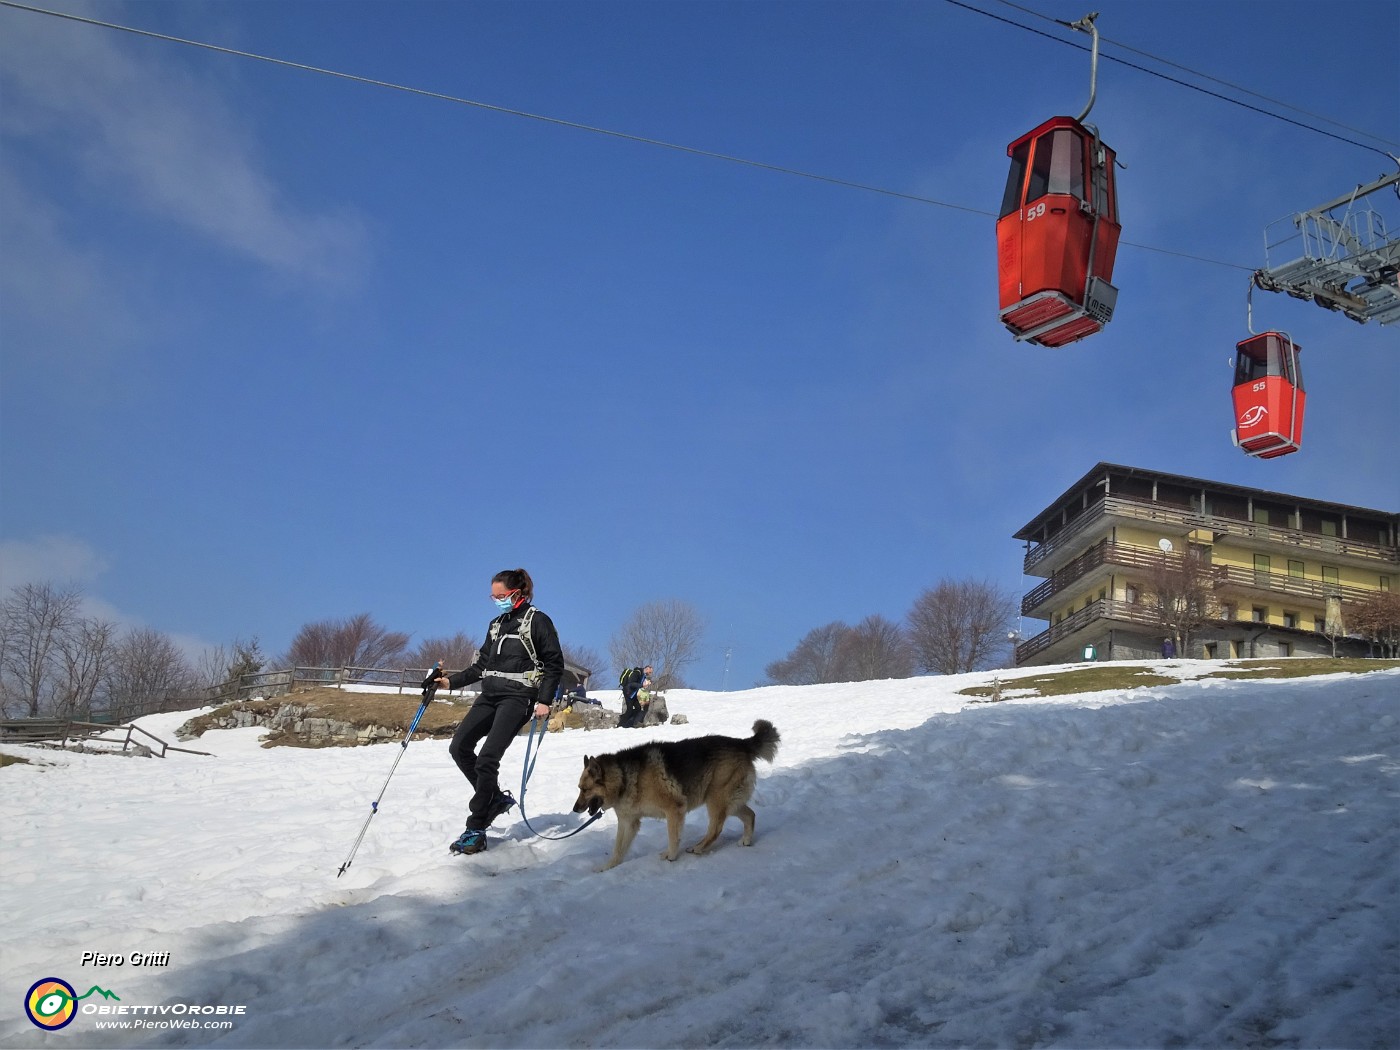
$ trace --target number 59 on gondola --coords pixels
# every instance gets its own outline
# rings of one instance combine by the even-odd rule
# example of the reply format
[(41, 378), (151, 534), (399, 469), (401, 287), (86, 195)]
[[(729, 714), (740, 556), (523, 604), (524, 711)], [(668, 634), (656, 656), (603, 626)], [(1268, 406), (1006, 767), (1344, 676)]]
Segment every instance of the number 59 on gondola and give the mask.
[(1090, 101), (1078, 118), (1054, 116), (1007, 146), (1011, 164), (996, 230), (998, 254), (999, 318), (1017, 339), (1049, 347), (1061, 347), (1100, 331), (1112, 316), (1118, 293), (1111, 281), (1120, 232), (1114, 172), (1115, 154), (1099, 137), (1096, 127), (1082, 123), (1094, 103), (1098, 42), (1093, 14), (1071, 27), (1094, 34)]

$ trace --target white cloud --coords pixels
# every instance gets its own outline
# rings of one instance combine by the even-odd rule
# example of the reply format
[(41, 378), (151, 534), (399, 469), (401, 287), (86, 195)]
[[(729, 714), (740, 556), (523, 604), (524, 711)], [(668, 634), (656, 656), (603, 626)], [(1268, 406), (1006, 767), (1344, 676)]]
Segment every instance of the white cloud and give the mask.
[[(101, 555), (88, 543), (78, 538), (62, 535), (44, 535), (33, 540), (0, 540), (0, 597), (25, 584), (49, 583), (60, 589), (73, 588), (81, 593), (81, 612), (83, 616), (115, 623), (123, 628), (136, 629), (152, 626), (139, 617), (126, 613), (105, 599), (90, 592), (91, 588), (108, 567)], [(172, 641), (194, 665), (214, 644), (193, 634), (166, 631)]]
[(0, 590), (6, 591), (25, 584), (49, 582), (59, 586), (75, 586), (81, 588), (92, 583), (106, 568), (106, 564), (94, 548), (84, 541), (70, 536), (50, 535), (31, 540), (0, 540)]
[[(132, 207), (153, 214), (288, 277), (334, 286), (353, 279), (362, 268), (367, 248), (363, 224), (352, 214), (313, 213), (297, 206), (271, 176), (255, 134), (211, 77), (197, 75), (172, 52), (174, 45), (124, 39), (112, 31), (27, 13), (8, 11), (0, 38), (0, 82), (6, 94), (2, 125), (6, 136), (71, 168), (114, 209)], [(113, 7), (104, 7), (101, 14), (112, 18)]]

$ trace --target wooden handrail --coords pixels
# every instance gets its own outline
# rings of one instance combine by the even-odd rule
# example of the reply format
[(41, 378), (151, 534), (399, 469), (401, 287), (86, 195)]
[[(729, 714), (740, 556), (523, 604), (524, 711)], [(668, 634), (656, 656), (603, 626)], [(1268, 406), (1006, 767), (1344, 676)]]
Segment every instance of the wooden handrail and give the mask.
[(1023, 564), (1024, 571), (1033, 575), (1030, 570), (1094, 523), (1109, 515), (1158, 522), (1187, 530), (1208, 529), (1214, 532), (1308, 550), (1400, 565), (1400, 547), (1369, 543), (1284, 528), (1121, 496), (1105, 496), (1092, 503), (1057, 533), (1027, 551)]

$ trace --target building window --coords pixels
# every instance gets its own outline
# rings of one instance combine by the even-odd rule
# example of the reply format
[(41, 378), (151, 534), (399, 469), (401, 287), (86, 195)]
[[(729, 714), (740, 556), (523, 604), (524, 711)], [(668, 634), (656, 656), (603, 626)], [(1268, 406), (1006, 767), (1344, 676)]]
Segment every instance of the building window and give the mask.
[(1279, 655), (1283, 657), (1289, 657), (1293, 655), (1293, 645), (1289, 642), (1279, 642), (1278, 645)]
[(1337, 568), (1323, 565), (1321, 571), (1324, 584), (1338, 585), (1339, 581), (1339, 572)]
[(1206, 643), (1204, 647), (1205, 658), (1213, 660), (1217, 658), (1217, 647), (1216, 643)]
[(1298, 614), (1290, 612), (1284, 612), (1282, 626), (1286, 628), (1296, 628), (1298, 625)]
[(1288, 562), (1288, 571), (1290, 577), (1301, 578), (1305, 578), (1305, 566), (1303, 561), (1290, 559)]
[(1334, 520), (1322, 519), (1320, 522), (1320, 529), (1321, 535), (1329, 537), (1336, 537), (1338, 534), (1337, 524)]
[(1267, 621), (1267, 608), (1256, 606), (1252, 608), (1252, 621), (1260, 623)]
[(1221, 616), (1223, 620), (1232, 621), (1236, 619), (1236, 606), (1232, 603), (1223, 603), (1221, 606)]
[(1253, 512), (1253, 519), (1254, 523), (1268, 526), (1269, 522), (1269, 512), (1267, 508), (1256, 507)]
[(1325, 617), (1315, 617), (1314, 624), (1314, 631), (1318, 633), (1325, 633)]
[(1125, 600), (1127, 604), (1134, 605), (1138, 603), (1138, 590), (1136, 586), (1130, 584), (1125, 586)]
[(1379, 590), (1382, 592), (1388, 592), (1390, 589), (1390, 579), (1386, 576), (1381, 576), (1379, 579)]
[(1101, 601), (1106, 599), (1107, 592), (1106, 588), (1102, 589), (1098, 592), (1097, 598)]
[(1254, 554), (1254, 561), (1255, 583), (1262, 585), (1267, 585), (1269, 581), (1270, 571), (1270, 555)]

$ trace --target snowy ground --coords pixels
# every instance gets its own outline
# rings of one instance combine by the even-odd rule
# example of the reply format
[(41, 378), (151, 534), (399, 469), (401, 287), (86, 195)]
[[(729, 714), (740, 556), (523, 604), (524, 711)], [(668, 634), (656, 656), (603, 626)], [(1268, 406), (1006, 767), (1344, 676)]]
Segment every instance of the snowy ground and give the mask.
[[(573, 839), (541, 842), (504, 819), (488, 853), (460, 859), (445, 850), (462, 825), (467, 792), (441, 741), (412, 742), (348, 873), (336, 877), (399, 748), (259, 749), (257, 729), (214, 732), (191, 744), (218, 754), (143, 760), (3, 748), (47, 764), (0, 769), (5, 946), (0, 961), (0, 1046), (456, 1047), (964, 1046), (981, 1047), (1396, 1047), (1400, 1038), (1400, 672), (1265, 682), (1191, 680), (1218, 665), (1184, 661), (1148, 665), (1183, 679), (1172, 687), (974, 706), (955, 692), (990, 675), (667, 697), (690, 725), (548, 736), (525, 801), (535, 827), (568, 828), (581, 757), (657, 737), (749, 732), (755, 717), (770, 718), (783, 735), (775, 765), (760, 767), (755, 847), (737, 848), (738, 821), (731, 821), (715, 854), (663, 862), (664, 824), (648, 820), (624, 865), (599, 875), (616, 824), (610, 815)], [(116, 993), (121, 1004), (91, 994), (79, 1007), (146, 1007), (128, 1015), (80, 1013), (66, 1029), (42, 1032), (23, 1014), (27, 988), (48, 976)], [(244, 1006), (230, 1029), (98, 1029), (99, 1021), (189, 1022), (188, 1006)], [(518, 787), (524, 739), (508, 752), (502, 778)], [(147, 718), (143, 725), (172, 742), (178, 715)], [(123, 966), (82, 964), (84, 951), (128, 956)], [(168, 966), (132, 965), (134, 953), (169, 953)], [(687, 845), (703, 832), (703, 812), (687, 822)]]

